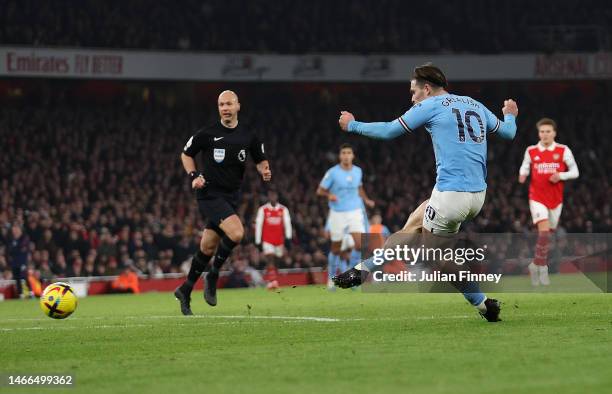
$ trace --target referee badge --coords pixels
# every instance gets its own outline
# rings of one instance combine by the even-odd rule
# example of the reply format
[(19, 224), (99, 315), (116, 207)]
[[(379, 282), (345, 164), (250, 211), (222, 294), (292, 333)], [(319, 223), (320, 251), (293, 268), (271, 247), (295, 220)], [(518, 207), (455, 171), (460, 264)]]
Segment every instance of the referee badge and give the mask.
[(225, 156), (225, 149), (214, 149), (214, 159), (217, 163), (221, 163), (224, 160)]
[(238, 155), (238, 159), (242, 162), (244, 162), (246, 159), (246, 151), (243, 149), (239, 151)]

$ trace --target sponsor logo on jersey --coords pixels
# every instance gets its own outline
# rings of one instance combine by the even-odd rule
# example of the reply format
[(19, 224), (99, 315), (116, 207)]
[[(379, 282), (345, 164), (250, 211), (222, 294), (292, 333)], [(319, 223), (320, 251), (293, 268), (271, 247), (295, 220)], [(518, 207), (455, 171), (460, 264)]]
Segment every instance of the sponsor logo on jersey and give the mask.
[(220, 140), (224, 138), (225, 137), (214, 137), (214, 140), (215, 142)]
[(560, 164), (558, 163), (535, 163), (534, 166), (534, 170), (538, 172), (540, 174), (551, 174), (556, 172), (560, 168)]
[(560, 155), (556, 153), (554, 154), (553, 155), (553, 160), (558, 160), (560, 157)]
[(278, 216), (274, 216), (272, 217), (267, 217), (266, 219), (266, 223), (269, 225), (278, 225), (282, 224), (282, 218)]
[(225, 149), (214, 149), (214, 159), (217, 163), (221, 163), (224, 160), (225, 156)]
[(242, 162), (244, 162), (246, 159), (246, 152), (243, 148), (238, 154), (238, 159)]
[(536, 155), (534, 158), (535, 161), (539, 161), (540, 159), (540, 157)]

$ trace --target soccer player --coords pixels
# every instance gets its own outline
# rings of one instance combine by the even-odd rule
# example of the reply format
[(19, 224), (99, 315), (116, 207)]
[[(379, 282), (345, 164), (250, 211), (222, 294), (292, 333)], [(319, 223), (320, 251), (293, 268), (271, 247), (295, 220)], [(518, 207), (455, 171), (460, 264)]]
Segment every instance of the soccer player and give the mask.
[(535, 145), (530, 146), (526, 149), (523, 161), (519, 171), (519, 183), (524, 183), (531, 172), (531, 178), (529, 188), (529, 205), (533, 222), (537, 228), (538, 234), (535, 257), (528, 267), (531, 279), (532, 285), (550, 285), (550, 280), (548, 274), (548, 252), (551, 232), (555, 230), (559, 222), (563, 204), (563, 193), (564, 181), (578, 178), (579, 170), (573, 155), (569, 147), (555, 142), (557, 123), (551, 118), (542, 118), (536, 124), (540, 141)]
[(352, 163), (355, 156), (352, 146), (346, 143), (340, 146), (339, 163), (327, 171), (317, 190), (317, 195), (327, 198), (329, 202), (329, 213), (328, 220), (331, 243), (330, 252), (328, 256), (328, 289), (333, 290), (334, 286), (332, 279), (340, 265), (342, 241), (346, 230), (350, 233), (354, 242), (352, 258), (355, 264), (360, 260), (361, 234), (365, 232), (366, 227), (362, 208), (364, 203), (367, 207), (374, 207), (375, 202), (368, 198), (362, 184), (362, 169)]
[[(419, 126), (424, 126), (431, 136), (436, 162), (437, 179), (430, 198), (426, 203), (422, 224), (425, 240), (436, 240), (457, 233), (462, 222), (476, 216), (483, 206), (486, 190), (487, 134), (498, 133), (502, 138), (513, 139), (516, 132), (515, 118), (518, 114), (518, 108), (514, 100), (505, 100), (502, 110), (504, 117), (503, 123), (481, 103), (469, 97), (450, 94), (447, 90), (447, 80), (441, 69), (429, 64), (415, 68), (411, 81), (411, 90), (413, 106), (403, 115), (393, 121), (368, 123), (358, 122), (350, 112), (342, 111), (338, 122), (343, 131), (380, 139), (390, 139), (413, 133)], [(489, 299), (481, 292), (476, 282), (463, 282), (455, 284), (469, 302), (476, 307), (480, 314), (489, 321), (499, 321), (500, 304), (497, 300)], [(333, 279), (337, 286), (345, 288), (359, 285), (367, 274), (362, 277), (362, 270), (369, 271), (374, 268), (373, 259), (369, 259)], [(385, 243), (388, 248), (392, 237)], [(421, 212), (423, 204), (416, 210)]]
[(284, 255), (285, 251), (284, 244), (286, 240), (291, 240), (292, 236), (292, 227), (288, 208), (278, 202), (278, 193), (273, 190), (268, 190), (268, 196), (269, 202), (258, 208), (255, 224), (255, 241), (256, 245), (261, 245), (264, 256), (272, 261), (279, 259)]
[[(204, 298), (209, 305), (213, 306), (217, 305), (216, 288), (220, 268), (230, 255), (232, 250), (243, 238), (244, 228), (236, 212), (240, 190), (248, 155), (252, 156), (258, 171), (264, 181), (271, 181), (271, 170), (265, 154), (264, 145), (249, 126), (237, 122), (240, 105), (237, 95), (232, 91), (226, 90), (219, 95), (218, 102), (219, 122), (199, 130), (188, 140), (181, 155), (182, 164), (190, 178), (192, 187), (196, 192), (198, 207), (201, 214), (208, 222), (202, 236), (199, 249), (194, 255), (186, 281), (176, 289), (174, 294), (180, 302), (181, 312), (185, 315), (192, 315), (190, 304), (193, 286), (204, 271), (209, 261), (213, 258), (211, 267), (205, 279)], [(202, 172), (197, 171), (195, 157), (200, 152), (202, 159)]]

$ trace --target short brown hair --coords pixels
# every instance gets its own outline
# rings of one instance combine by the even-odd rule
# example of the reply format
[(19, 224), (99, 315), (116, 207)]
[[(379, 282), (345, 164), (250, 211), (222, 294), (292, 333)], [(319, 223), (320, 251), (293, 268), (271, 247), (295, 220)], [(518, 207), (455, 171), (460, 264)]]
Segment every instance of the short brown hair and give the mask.
[(354, 153), (354, 150), (351, 144), (347, 143), (343, 143), (340, 147), (339, 151), (341, 152), (344, 149), (349, 149), (353, 151)]
[(556, 132), (557, 130), (557, 125), (555, 121), (553, 119), (544, 117), (546, 118), (542, 118), (536, 123), (536, 127), (539, 131), (540, 126), (544, 125), (548, 125), (552, 126), (554, 131)]
[(446, 88), (447, 86), (447, 80), (443, 72), (437, 67), (430, 63), (425, 64), (417, 67), (415, 67), (412, 77), (412, 79), (416, 81), (420, 84), (428, 83), (437, 87)]

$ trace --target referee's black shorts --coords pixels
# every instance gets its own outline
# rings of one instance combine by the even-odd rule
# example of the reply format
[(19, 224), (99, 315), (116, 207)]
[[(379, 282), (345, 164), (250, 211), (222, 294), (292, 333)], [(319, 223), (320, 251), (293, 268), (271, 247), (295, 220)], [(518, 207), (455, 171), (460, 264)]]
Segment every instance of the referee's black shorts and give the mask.
[(204, 188), (201, 193), (198, 193), (197, 199), (199, 211), (205, 221), (207, 220), (206, 228), (211, 229), (223, 236), (223, 231), (219, 228), (219, 224), (225, 219), (235, 214), (237, 209), (239, 197), (239, 192), (228, 192), (217, 190)]

